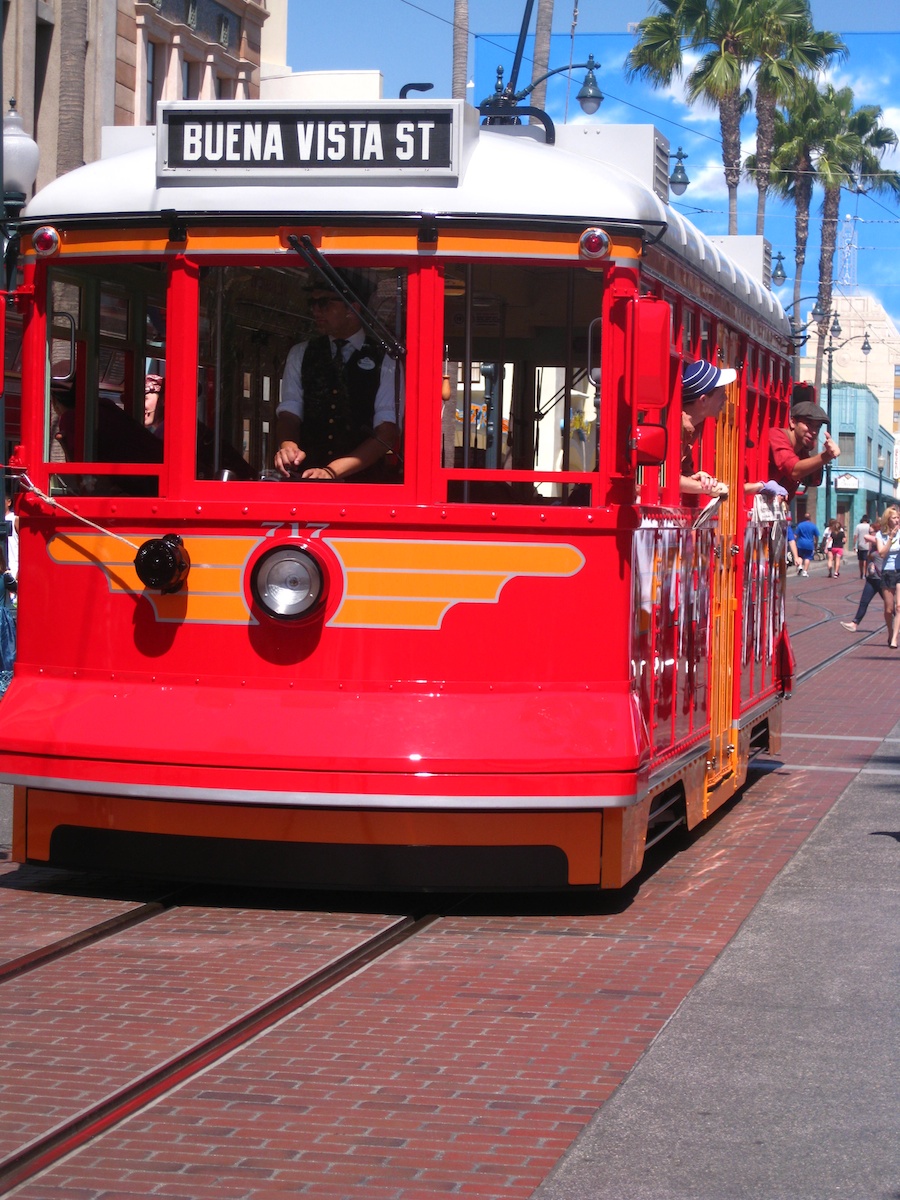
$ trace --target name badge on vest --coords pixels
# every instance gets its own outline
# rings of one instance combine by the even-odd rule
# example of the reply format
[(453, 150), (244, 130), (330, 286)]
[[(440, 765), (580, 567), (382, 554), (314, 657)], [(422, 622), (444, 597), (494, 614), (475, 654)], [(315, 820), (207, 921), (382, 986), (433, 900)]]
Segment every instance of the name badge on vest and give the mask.
[(362, 370), (369, 371), (374, 370), (376, 366), (374, 360), (367, 356), (357, 359), (357, 367)]

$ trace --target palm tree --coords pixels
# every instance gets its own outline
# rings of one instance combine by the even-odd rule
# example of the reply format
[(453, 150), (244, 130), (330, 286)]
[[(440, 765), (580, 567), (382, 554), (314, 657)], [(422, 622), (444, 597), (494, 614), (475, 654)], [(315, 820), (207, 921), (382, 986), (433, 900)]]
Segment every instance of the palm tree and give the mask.
[[(554, 0), (538, 0), (535, 30), (535, 42), (532, 82), (548, 71)], [(545, 108), (547, 81), (545, 80), (535, 88), (529, 103), (540, 109)]]
[(61, 4), (59, 29), (60, 37), (59, 111), (56, 170), (57, 176), (84, 165), (85, 78), (88, 37), (88, 0), (64, 0)]
[(752, 7), (760, 0), (657, 0), (659, 11), (641, 20), (637, 25), (638, 40), (626, 59), (626, 72), (629, 78), (642, 77), (654, 87), (667, 87), (683, 70), (683, 47), (708, 49), (686, 80), (686, 93), (690, 102), (700, 99), (718, 108), (719, 114), (724, 172), (729, 199), (729, 234), (737, 234), (737, 193), (741, 172), (740, 120), (749, 103), (749, 95), (743, 86), (744, 46), (753, 33)]
[(797, 0), (770, 0), (761, 6), (759, 25), (747, 49), (748, 57), (756, 64), (754, 73), (756, 94), (755, 108), (757, 121), (756, 184), (758, 192), (756, 234), (764, 235), (766, 201), (769, 184), (769, 173), (775, 141), (775, 116), (778, 104), (789, 101), (793, 94), (802, 88), (803, 81), (823, 68), (833, 58), (846, 56), (847, 48), (836, 34), (814, 31), (805, 1), (806, 12), (798, 11)]
[(454, 0), (452, 55), (451, 96), (455, 99), (466, 99), (468, 76), (468, 37), (469, 31), (468, 0)]
[(737, 191), (741, 174), (740, 120), (751, 101), (746, 81), (756, 76), (758, 188), (757, 233), (763, 233), (766, 195), (769, 183), (768, 168), (774, 142), (774, 115), (779, 100), (787, 96), (803, 74), (815, 70), (835, 54), (846, 52), (837, 36), (813, 31), (807, 0), (658, 0), (660, 11), (638, 23), (638, 41), (625, 62), (629, 77), (639, 75), (655, 86), (667, 86), (683, 70), (683, 47), (706, 50), (685, 81), (688, 101), (704, 100), (719, 109), (724, 171), (729, 197), (729, 234), (737, 234)]
[(842, 188), (900, 195), (900, 173), (882, 169), (881, 158), (888, 149), (898, 144), (897, 134), (881, 123), (882, 108), (869, 104), (853, 109), (853, 93), (849, 86), (838, 90), (829, 84), (822, 92), (827, 135), (819, 146), (816, 161), (816, 177), (824, 192), (819, 271), (818, 305), (825, 316), (818, 329), (815, 384), (818, 389), (821, 385), (827, 318), (832, 304), (832, 280)]
[[(797, 87), (786, 110), (776, 109), (774, 116), (773, 147), (768, 183), (769, 189), (795, 205), (795, 268), (792, 312), (797, 316), (802, 290), (802, 277), (806, 259), (815, 171), (815, 154), (826, 133), (823, 112), (823, 95), (812, 81), (805, 80)], [(757, 155), (750, 155), (746, 161), (747, 172), (754, 178), (758, 178), (759, 170)]]

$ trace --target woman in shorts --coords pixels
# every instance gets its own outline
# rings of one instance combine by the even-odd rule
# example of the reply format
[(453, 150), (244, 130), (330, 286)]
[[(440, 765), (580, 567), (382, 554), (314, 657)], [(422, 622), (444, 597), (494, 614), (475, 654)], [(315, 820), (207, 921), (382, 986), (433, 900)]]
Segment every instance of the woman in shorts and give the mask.
[(829, 577), (837, 578), (840, 574), (842, 560), (846, 539), (846, 535), (842, 524), (839, 518), (835, 518), (828, 524), (831, 535), (831, 540), (826, 553)]
[(886, 619), (891, 616), (891, 626), (888, 644), (891, 648), (898, 649), (898, 633), (900, 633), (900, 510), (895, 506), (889, 506), (882, 516), (880, 528), (876, 535), (876, 550), (883, 557), (882, 588)]

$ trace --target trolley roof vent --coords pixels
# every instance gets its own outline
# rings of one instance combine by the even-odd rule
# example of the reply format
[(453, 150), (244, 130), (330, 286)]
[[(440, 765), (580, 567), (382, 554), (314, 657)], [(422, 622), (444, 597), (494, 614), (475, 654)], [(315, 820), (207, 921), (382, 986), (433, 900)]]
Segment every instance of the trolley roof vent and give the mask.
[(556, 127), (556, 145), (570, 152), (606, 162), (628, 172), (659, 197), (665, 204), (669, 201), (670, 143), (653, 125), (604, 125), (574, 124)]

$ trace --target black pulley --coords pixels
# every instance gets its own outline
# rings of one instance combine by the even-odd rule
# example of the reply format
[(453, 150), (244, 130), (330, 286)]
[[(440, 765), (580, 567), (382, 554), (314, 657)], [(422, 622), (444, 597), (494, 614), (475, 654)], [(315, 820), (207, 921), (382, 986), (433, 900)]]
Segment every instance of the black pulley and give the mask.
[(165, 593), (174, 593), (182, 588), (187, 578), (190, 568), (190, 559), (180, 536), (175, 534), (167, 534), (160, 538), (151, 539), (140, 547), (135, 557), (134, 564), (138, 577), (146, 587)]

